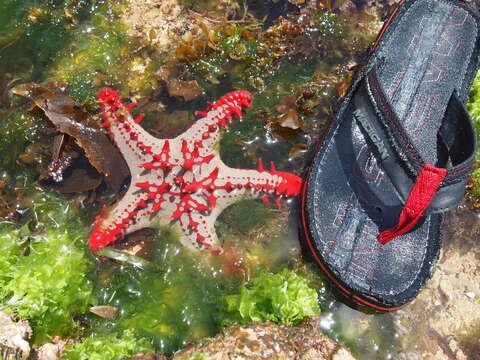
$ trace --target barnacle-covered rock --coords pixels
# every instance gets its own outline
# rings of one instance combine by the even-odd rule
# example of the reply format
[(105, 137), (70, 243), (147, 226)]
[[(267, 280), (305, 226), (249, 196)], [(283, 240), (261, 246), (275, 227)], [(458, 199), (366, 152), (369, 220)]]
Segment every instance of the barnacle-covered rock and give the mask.
[(329, 338), (320, 331), (320, 318), (316, 317), (292, 327), (267, 323), (250, 324), (241, 326), (237, 325), (228, 328), (215, 337), (186, 347), (175, 354), (172, 358), (177, 360), (186, 359), (235, 360), (248, 359), (252, 360), (269, 359), (285, 359), (320, 360), (324, 359), (339, 360), (355, 360), (347, 349)]
[(12, 317), (4, 312), (0, 310), (0, 349), (2, 353), (8, 354), (4, 359), (13, 359), (18, 358), (17, 355), (24, 359), (28, 358), (30, 351), (28, 340), (32, 334), (32, 330), (28, 322), (29, 321), (22, 320), (14, 321)]

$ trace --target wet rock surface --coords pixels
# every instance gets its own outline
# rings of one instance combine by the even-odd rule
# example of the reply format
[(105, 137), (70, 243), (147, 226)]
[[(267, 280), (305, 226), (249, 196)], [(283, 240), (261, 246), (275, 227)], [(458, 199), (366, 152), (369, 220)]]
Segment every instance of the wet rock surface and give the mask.
[(199, 357), (203, 355), (206, 359), (217, 360), (265, 359), (320, 360), (324, 359), (341, 360), (353, 360), (354, 358), (347, 349), (329, 338), (320, 331), (320, 317), (316, 317), (291, 327), (269, 323), (250, 324), (241, 326), (231, 326), (215, 337), (189, 346), (174, 354), (173, 359), (189, 359), (195, 355)]
[(25, 359), (30, 355), (30, 346), (27, 340), (31, 337), (32, 331), (28, 321), (21, 321), (23, 320), (16, 321), (9, 315), (0, 310), (0, 358), (7, 360), (8, 359), (22, 358)]
[(480, 236), (480, 220), (479, 215), (461, 207), (447, 216), (445, 227), (443, 251), (434, 271), (432, 278), (416, 300), (395, 313), (395, 321), (401, 341), (402, 349), (395, 358), (412, 360), (419, 359), (480, 359), (480, 343), (478, 339), (478, 335), (480, 328), (480, 248), (477, 241)]

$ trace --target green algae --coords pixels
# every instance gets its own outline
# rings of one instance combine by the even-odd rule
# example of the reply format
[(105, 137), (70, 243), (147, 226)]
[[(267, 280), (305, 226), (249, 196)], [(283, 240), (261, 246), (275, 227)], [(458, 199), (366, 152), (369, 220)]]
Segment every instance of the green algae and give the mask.
[[(200, 36), (181, 45), (176, 51), (177, 59), (186, 62), (191, 76), (198, 80), (204, 88), (208, 89), (220, 82), (219, 77), (225, 75), (235, 88), (255, 89), (263, 92), (266, 80), (284, 78), (276, 72), (284, 62), (291, 63), (295, 56), (301, 55), (302, 65), (320, 57), (325, 51), (332, 50), (328, 56), (324, 57), (327, 61), (339, 63), (344, 61), (343, 53), (349, 50), (349, 40), (352, 40), (352, 26), (348, 20), (337, 15), (323, 10), (310, 10), (305, 12), (305, 18), (300, 25), (286, 18), (282, 18), (265, 29), (261, 29), (261, 22), (244, 25), (240, 24), (224, 24), (216, 26), (203, 24), (202, 31)], [(366, 45), (371, 40), (368, 36), (359, 40)], [(341, 52), (333, 50), (340, 41)], [(319, 43), (323, 45), (320, 47), (314, 46)]]
[[(144, 256), (161, 269), (162, 273), (145, 271), (135, 268), (110, 264), (100, 264), (97, 276), (97, 286), (94, 293), (100, 304), (118, 307), (120, 316), (113, 322), (89, 317), (87, 323), (92, 335), (101, 335), (124, 329), (131, 329), (140, 336), (148, 339), (157, 350), (170, 354), (188, 342), (215, 335), (218, 331), (225, 317), (220, 308), (222, 294), (234, 292), (239, 283), (232, 275), (232, 265), (228, 260), (228, 249), (226, 261), (221, 258), (209, 260), (210, 255), (193, 253), (180, 245), (174, 233), (168, 229), (164, 229), (157, 233), (153, 250)], [(247, 272), (254, 274), (261, 272), (259, 264), (254, 262), (246, 265), (251, 267)], [(253, 245), (246, 243), (246, 247)], [(243, 256), (241, 251), (238, 255)]]
[(65, 352), (62, 354), (61, 359), (66, 360), (116, 360), (130, 357), (141, 352), (146, 355), (154, 353), (154, 350), (148, 341), (144, 339), (137, 339), (131, 330), (125, 330), (119, 335), (114, 333), (102, 336), (93, 337), (84, 339), (81, 343), (68, 344), (65, 348)]
[(93, 287), (88, 275), (91, 269), (83, 239), (88, 235), (82, 218), (74, 204), (30, 186), (28, 190), (32, 198), (33, 206), (24, 217), (25, 225), (19, 228), (9, 223), (0, 223), (0, 237), (3, 249), (0, 262), (8, 265), (2, 268), (0, 278), (3, 284), (0, 288), (0, 307), (17, 315), (21, 318), (29, 320), (34, 330), (34, 342), (39, 344), (56, 335), (71, 336), (80, 329), (74, 321), (74, 316), (84, 313), (89, 305), (95, 300), (91, 296)]
[[(103, 86), (113, 86), (120, 87), (125, 83), (128, 76), (131, 44), (120, 19), (122, 12), (122, 2), (95, 1), (91, 0), (74, 1), (68, 0), (61, 1), (45, 0), (43, 1), (7, 1), (0, 3), (0, 14), (8, 16), (9, 20), (0, 23), (7, 34), (14, 39), (0, 39), (0, 73), (12, 73), (25, 82), (51, 80), (64, 83), (70, 95), (79, 101), (94, 101), (98, 89)], [(28, 13), (35, 13), (39, 18), (34, 18)], [(17, 13), (17, 17), (10, 16)], [(2, 48), (2, 44), (9, 45)]]
[(23, 228), (17, 229), (11, 226), (5, 226), (5, 225), (0, 228), (0, 237), (1, 241), (0, 246), (0, 289), (4, 289), (12, 278), (14, 267), (22, 253), (22, 248), (20, 245), (20, 240), (24, 238), (24, 234), (28, 233), (28, 229)]
[[(121, 2), (112, 3), (107, 1), (85, 0), (78, 1), (66, 0), (19, 1), (7, 0), (0, 3), (0, 34), (17, 34), (14, 41), (0, 39), (0, 79), (6, 88), (1, 87), (2, 94), (7, 94), (10, 86), (4, 84), (34, 81), (51, 81), (52, 87), (66, 89), (78, 101), (89, 101), (89, 110), (95, 111), (96, 107), (95, 103), (97, 90), (103, 86), (119, 85), (124, 82), (128, 69), (121, 72), (115, 67), (125, 58), (130, 44), (119, 18), (122, 11)], [(41, 166), (49, 152), (47, 148), (51, 146), (51, 134), (49, 128), (41, 115), (27, 112), (21, 101), (13, 97), (9, 103), (0, 104), (0, 129), (4, 135), (0, 141), (0, 149), (3, 155), (0, 164), (3, 171), (28, 172), (32, 178)], [(25, 151), (30, 152), (27, 164), (23, 163), (22, 155)], [(9, 46), (1, 46), (7, 42)], [(2, 110), (1, 105), (7, 105)]]
[(318, 13), (318, 14), (314, 22), (315, 26), (314, 31), (318, 31), (322, 37), (329, 38), (342, 39), (345, 35), (345, 27), (338, 19), (338, 15), (327, 11), (322, 11)]
[(75, 27), (75, 23), (88, 17), (94, 2), (85, 0), (79, 1), (66, 0), (62, 1), (48, 0), (38, 1), (28, 0), (24, 1), (12, 0), (1, 1), (0, 8), (0, 34), (5, 34), (6, 38), (2, 35), (0, 39), (0, 74), (7, 73), (14, 73), (23, 77), (27, 81), (40, 78), (45, 71), (52, 63), (61, 48), (66, 45), (71, 38), (72, 31)]
[(320, 314), (316, 289), (311, 288), (307, 279), (288, 269), (284, 269), (280, 273), (274, 274), (267, 272), (263, 272), (256, 276), (247, 284), (242, 284), (238, 293), (223, 296), (222, 300), (225, 306), (224, 310), (225, 314), (223, 321), (224, 326), (236, 324), (244, 324), (254, 322), (261, 322), (270, 321), (289, 325), (293, 325), (297, 323), (307, 316), (314, 316)]
[(475, 359), (480, 353), (480, 345), (479, 341), (480, 335), (480, 322), (477, 322), (472, 326), (468, 328), (459, 330), (456, 337), (460, 347), (465, 355), (470, 359)]
[(254, 33), (255, 28), (252, 26), (247, 26), (239, 27), (234, 24), (224, 29), (217, 35), (219, 40), (217, 44), (215, 44), (216, 48), (212, 53), (208, 53), (190, 64), (190, 71), (196, 74), (200, 81), (205, 82), (202, 78), (203, 76), (209, 81), (215, 83), (218, 76), (227, 72), (234, 78), (248, 76), (245, 72), (251, 72), (259, 57), (258, 53), (259, 41), (255, 38)]
[[(469, 102), (467, 104), (467, 108), (469, 111), (476, 129), (477, 137), (478, 144), (480, 144), (480, 71), (476, 76), (474, 80), (472, 90), (471, 90)], [(474, 208), (480, 208), (480, 168), (478, 164), (480, 163), (480, 158), (477, 152), (477, 165), (472, 174), (471, 181), (467, 189), (467, 200), (472, 204)]]
[(70, 95), (79, 101), (94, 100), (99, 89), (104, 86), (111, 86), (118, 87), (122, 82), (121, 74), (117, 65), (126, 58), (130, 50), (129, 44), (125, 34), (125, 28), (118, 20), (118, 15), (110, 5), (104, 5), (97, 10), (88, 22), (77, 29), (74, 40), (68, 44), (62, 52), (58, 53), (56, 62), (52, 66), (49, 76), (57, 80), (67, 83)]
[[(127, 97), (133, 94), (147, 97), (159, 84), (155, 72), (159, 69), (161, 62), (149, 46), (143, 43), (141, 39), (131, 39), (127, 33), (127, 26), (121, 21), (125, 10), (122, 1), (114, 3), (106, 1), (99, 1), (94, 4), (88, 21), (79, 24), (69, 32), (70, 38), (63, 48), (58, 51), (53, 62), (45, 76), (65, 84), (68, 94), (80, 102), (87, 102), (93, 109), (98, 90), (104, 87), (112, 87), (118, 89), (123, 97)], [(149, 58), (146, 64), (144, 58)]]
[(480, 200), (480, 168), (477, 167), (472, 173), (471, 178), (471, 183), (467, 189), (468, 189), (468, 193), (473, 196), (472, 202), (473, 201), (478, 201), (479, 198)]
[(40, 117), (29, 114), (24, 111), (11, 111), (2, 117), (2, 121), (0, 123), (0, 131), (2, 135), (0, 139), (0, 151), (2, 154), (0, 161), (0, 168), (8, 172), (18, 171), (18, 167), (17, 163), (20, 155), (23, 154), (27, 145), (40, 141), (44, 136), (43, 131), (45, 124), (40, 118)]
[(275, 215), (272, 210), (267, 207), (263, 204), (256, 201), (248, 200), (244, 200), (235, 204), (234, 204), (228, 208), (220, 215), (219, 222), (224, 224), (229, 227), (229, 232), (237, 232), (241, 234), (247, 234), (256, 228), (266, 225)]
[(230, 280), (221, 278), (222, 274), (221, 268), (210, 267), (197, 257), (205, 255), (199, 254), (195, 257), (191, 252), (181, 246), (173, 233), (166, 229), (157, 234), (155, 243), (156, 247), (147, 257), (159, 267), (165, 270), (162, 274), (142, 271), (138, 269), (124, 266), (114, 267), (108, 264), (100, 265), (98, 278), (103, 280), (97, 284), (95, 294), (100, 304), (116, 306), (120, 309), (120, 317), (113, 323), (101, 320), (97, 320), (92, 323), (92, 331), (99, 334), (115, 329), (132, 329), (140, 336), (147, 337), (158, 351), (171, 353), (189, 341), (214, 335), (218, 329), (218, 320), (215, 316), (217, 305), (217, 299), (223, 288)]
[(480, 134), (480, 71), (476, 76), (474, 80), (470, 95), (470, 99), (468, 103), (467, 102), (467, 107), (469, 111), (476, 128), (478, 134)]

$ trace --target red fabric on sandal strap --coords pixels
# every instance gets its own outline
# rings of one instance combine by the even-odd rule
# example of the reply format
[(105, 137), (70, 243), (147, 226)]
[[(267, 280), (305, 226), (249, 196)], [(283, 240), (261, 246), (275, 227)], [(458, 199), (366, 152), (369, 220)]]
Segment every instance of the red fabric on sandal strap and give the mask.
[(418, 177), (400, 214), (398, 223), (395, 227), (383, 231), (379, 234), (377, 239), (381, 244), (385, 244), (395, 238), (406, 233), (412, 229), (422, 217), (424, 212), (428, 207), (431, 201), (447, 173), (446, 169), (442, 168), (438, 168), (428, 164), (426, 164), (421, 170)]

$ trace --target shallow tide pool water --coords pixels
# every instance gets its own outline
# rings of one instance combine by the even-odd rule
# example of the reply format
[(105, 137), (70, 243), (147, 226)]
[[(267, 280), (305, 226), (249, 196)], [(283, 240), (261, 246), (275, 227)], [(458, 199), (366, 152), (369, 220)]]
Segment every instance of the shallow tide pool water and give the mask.
[[(386, 2), (376, 7), (362, 2), (245, 1), (212, 2), (169, 1), (158, 7), (170, 21), (177, 15), (180, 28), (172, 31), (171, 39), (160, 40), (160, 31), (146, 21), (136, 34), (132, 22), (139, 2), (91, 0), (3, 0), (0, 4), (0, 162), (1, 199), (16, 205), (13, 217), (1, 203), (0, 230), (25, 229), (31, 237), (54, 228), (76, 238), (75, 243), (88, 261), (87, 278), (93, 289), (92, 305), (109, 305), (120, 309), (116, 320), (102, 319), (92, 314), (76, 314), (72, 334), (59, 334), (66, 337), (101, 335), (128, 329), (145, 338), (159, 351), (171, 354), (189, 342), (218, 334), (222, 326), (221, 295), (235, 292), (239, 285), (265, 270), (277, 272), (287, 266), (305, 275), (319, 291), (322, 330), (335, 340), (346, 344), (358, 359), (389, 359), (397, 352), (399, 341), (392, 314), (369, 314), (352, 309), (340, 301), (317, 267), (304, 252), (298, 224), (298, 205), (295, 199), (284, 202), (281, 210), (254, 200), (245, 200), (226, 209), (216, 223), (216, 230), (225, 250), (221, 256), (189, 251), (181, 246), (173, 228), (156, 229), (140, 255), (160, 268), (159, 272), (142, 269), (124, 263), (95, 258), (87, 248), (88, 234), (101, 203), (111, 203), (117, 194), (101, 194), (96, 197), (91, 192), (59, 195), (47, 186), (38, 186), (37, 179), (51, 159), (54, 129), (39, 111), (30, 111), (31, 102), (12, 93), (11, 89), (21, 84), (36, 82), (63, 90), (99, 121), (96, 92), (106, 86), (119, 90), (122, 97), (138, 104), (137, 114), (146, 113), (142, 125), (157, 137), (172, 137), (179, 134), (195, 121), (194, 111), (206, 109), (208, 103), (233, 90), (246, 89), (253, 93), (253, 109), (247, 109), (245, 118), (232, 124), (219, 143), (219, 152), (226, 165), (238, 168), (256, 168), (259, 157), (267, 164), (274, 160), (277, 169), (302, 175), (310, 150), (332, 116), (339, 97), (345, 93), (352, 73), (370, 44), (390, 6)], [(203, 91), (191, 100), (168, 94), (168, 82), (174, 78), (196, 80)], [(204, 17), (195, 27), (183, 18), (186, 13), (196, 19)], [(39, 345), (48, 337), (36, 338)], [(190, 25), (190, 35), (183, 34)]]

